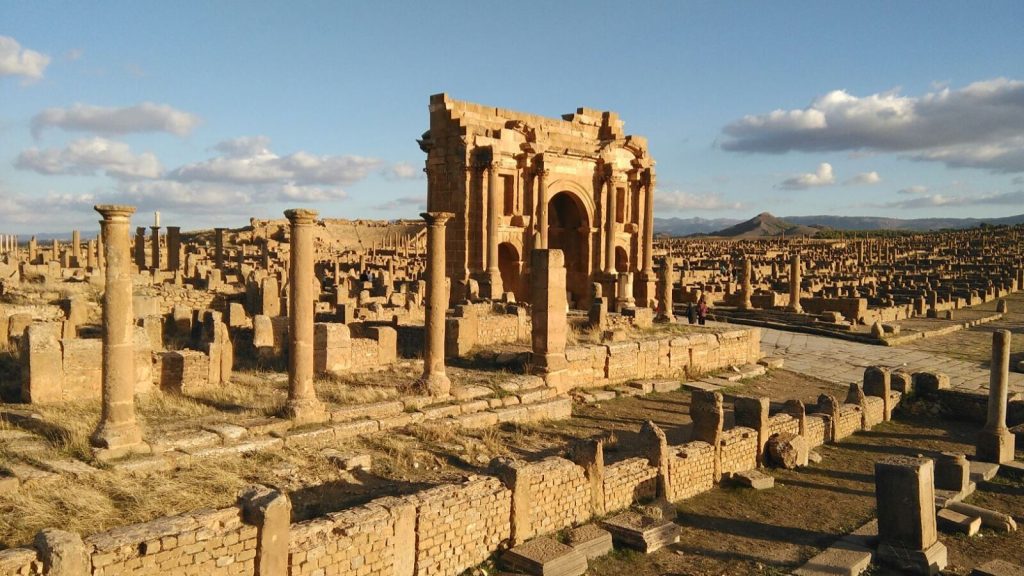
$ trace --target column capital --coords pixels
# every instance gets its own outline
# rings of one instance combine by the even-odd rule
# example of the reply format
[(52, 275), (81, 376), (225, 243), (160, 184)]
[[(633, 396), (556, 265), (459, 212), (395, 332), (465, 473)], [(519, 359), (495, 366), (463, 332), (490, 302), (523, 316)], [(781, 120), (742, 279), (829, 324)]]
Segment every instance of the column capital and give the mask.
[(99, 213), (107, 220), (127, 220), (136, 210), (135, 206), (127, 205), (104, 204), (102, 205), (95, 205), (94, 209)]
[(319, 215), (318, 211), (310, 209), (298, 208), (294, 209), (285, 210), (284, 214), (289, 221), (294, 225), (312, 225)]
[(442, 226), (446, 224), (448, 220), (455, 217), (454, 213), (448, 212), (424, 212), (419, 215), (426, 221), (429, 226)]

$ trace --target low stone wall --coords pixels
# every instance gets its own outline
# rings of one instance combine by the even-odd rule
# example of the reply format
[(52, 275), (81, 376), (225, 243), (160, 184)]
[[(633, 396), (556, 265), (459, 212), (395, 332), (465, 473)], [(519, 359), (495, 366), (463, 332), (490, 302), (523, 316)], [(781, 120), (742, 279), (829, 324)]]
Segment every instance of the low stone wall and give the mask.
[(630, 507), (635, 502), (640, 502), (652, 500), (657, 496), (657, 485), (658, 471), (656, 467), (651, 466), (646, 458), (631, 458), (607, 466), (604, 471), (603, 491), (606, 513)]
[(396, 521), (399, 516), (392, 508), (374, 502), (367, 505), (346, 510), (292, 526), (290, 532), (288, 565), (292, 576), (306, 576), (355, 573), (378, 574), (393, 573), (396, 565), (396, 548), (401, 544), (396, 539)]
[(497, 302), (486, 302), (460, 305), (455, 308), (454, 316), (446, 318), (445, 335), (445, 356), (450, 357), (463, 357), (475, 348), (515, 342), (529, 339), (532, 325), (529, 313), (525, 307)]
[(860, 406), (851, 404), (844, 404), (840, 406), (838, 415), (835, 424), (833, 441), (837, 442), (863, 429), (863, 410)]
[(589, 388), (620, 384), (632, 379), (648, 379), (701, 374), (725, 367), (756, 362), (760, 357), (760, 329), (752, 328), (716, 333), (701, 333), (678, 337), (653, 338), (644, 340), (568, 347), (566, 351), (567, 369), (567, 381), (572, 382), (574, 388)]
[[(396, 330), (391, 326), (373, 325), (364, 326), (357, 324), (349, 325), (338, 323), (316, 322), (314, 326), (314, 368), (317, 373), (341, 374), (371, 371), (396, 363), (398, 359), (398, 338)], [(257, 356), (266, 360), (282, 359), (288, 347), (288, 317), (271, 317), (258, 315), (253, 318), (253, 347)]]
[(136, 283), (134, 290), (136, 297), (142, 296), (152, 299), (156, 314), (168, 314), (177, 306), (182, 306), (196, 310), (214, 309), (222, 312), (226, 311), (226, 301), (214, 291), (202, 289), (196, 289), (188, 285), (167, 284), (143, 285)]
[(830, 423), (827, 416), (819, 414), (807, 414), (805, 422), (804, 436), (807, 440), (809, 447), (815, 447), (820, 446), (829, 441), (828, 434)]
[(768, 422), (768, 436), (775, 434), (787, 433), (800, 434), (800, 421), (789, 414), (781, 413), (769, 417)]
[(39, 559), (36, 550), (32, 548), (15, 548), (0, 551), (0, 574), (14, 576), (35, 576), (44, 574), (44, 568), (42, 563)]
[(705, 442), (698, 441), (671, 448), (668, 463), (668, 482), (666, 483), (667, 499), (674, 502), (688, 498), (713, 488), (714, 482), (716, 452), (714, 447)]
[(864, 324), (867, 312), (867, 299), (863, 298), (801, 298), (800, 301), (801, 306), (806, 313), (815, 314), (819, 314), (830, 311), (839, 312), (847, 321)]
[(746, 471), (757, 467), (758, 444), (758, 436), (755, 430), (744, 427), (736, 427), (723, 432), (720, 443), (721, 473), (724, 475)]

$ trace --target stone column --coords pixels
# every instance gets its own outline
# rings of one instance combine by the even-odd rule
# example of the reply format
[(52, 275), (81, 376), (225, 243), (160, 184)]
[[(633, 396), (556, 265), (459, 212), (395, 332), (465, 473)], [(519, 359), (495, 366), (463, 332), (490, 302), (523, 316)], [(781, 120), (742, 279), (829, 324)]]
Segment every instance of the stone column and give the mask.
[(76, 267), (81, 267), (80, 260), (81, 262), (81, 254), (80, 250), (81, 240), (80, 232), (77, 230), (73, 230), (72, 233), (71, 255), (73, 259), (73, 265)]
[(487, 238), (487, 273), (489, 288), (489, 298), (498, 299), (504, 293), (499, 265), (499, 226), (503, 200), (503, 191), (499, 189), (499, 177), (497, 171), (497, 158), (492, 156), (491, 163), (487, 169), (488, 177), (488, 192), (487, 197), (488, 203)]
[(542, 164), (537, 171), (538, 201), (538, 225), (540, 241), (537, 248), (545, 249), (548, 248), (549, 242), (548, 211), (547, 178), (550, 170), (544, 169)]
[(800, 302), (800, 286), (801, 284), (800, 259), (799, 253), (792, 254), (790, 265), (790, 296), (789, 303), (787, 310), (794, 313), (802, 313), (802, 308)]
[(445, 270), (446, 264), (445, 225), (455, 214), (444, 212), (427, 212), (420, 215), (427, 223), (427, 287), (425, 311), (425, 327), (424, 372), (417, 385), (433, 396), (446, 396), (450, 393), (451, 383), (446, 374), (444, 359), (446, 314), (449, 297)]
[(129, 247), (129, 221), (136, 208), (123, 205), (97, 205), (94, 209), (102, 215), (101, 230), (105, 238), (106, 261), (105, 288), (103, 296), (102, 349), (102, 413), (99, 425), (91, 437), (93, 447), (109, 450), (114, 454), (123, 454), (143, 449), (141, 426), (136, 422), (134, 400), (136, 377), (133, 338), (133, 311), (132, 272)]
[(751, 301), (751, 296), (752, 288), (751, 283), (752, 269), (751, 262), (749, 257), (745, 257), (743, 262), (742, 285), (740, 295), (741, 298), (738, 307), (743, 310), (748, 310), (753, 308)]
[(60, 255), (59, 244), (57, 240), (53, 238), (51, 252), (51, 257), (52, 261), (60, 262)]
[(605, 216), (606, 232), (605, 230), (606, 238), (604, 272), (609, 275), (615, 275), (615, 251), (616, 243), (615, 239), (617, 211), (616, 206), (616, 193), (614, 185), (614, 174), (611, 166), (609, 165), (605, 176), (605, 180), (607, 184), (607, 204), (608, 210)]
[(920, 574), (937, 574), (947, 565), (947, 548), (937, 539), (934, 487), (934, 465), (931, 459), (899, 456), (893, 456), (875, 463), (875, 487), (879, 542), (877, 553), (880, 561), (905, 573)]
[(87, 256), (86, 260), (88, 269), (93, 270), (97, 268), (96, 245), (96, 240), (89, 240), (87, 246)]
[(653, 170), (648, 168), (644, 173), (643, 185), (645, 189), (643, 235), (643, 264), (641, 278), (644, 302), (644, 306), (648, 306), (655, 297), (655, 275), (653, 269), (653, 241), (654, 219), (654, 196), (655, 176)]
[(976, 443), (976, 456), (978, 460), (995, 463), (1007, 462), (1014, 460), (1015, 437), (1008, 429), (1006, 424), (1009, 378), (1009, 364), (1011, 333), (1007, 330), (997, 330), (993, 333), (987, 422), (984, 428), (979, 432)]
[(673, 283), (672, 279), (673, 275), (674, 261), (671, 257), (665, 259), (663, 266), (660, 272), (659, 285), (658, 284), (659, 292), (658, 298), (659, 302), (659, 313), (657, 319), (664, 322), (674, 322), (673, 297)]
[(548, 384), (562, 392), (562, 379), (567, 365), (565, 353), (568, 324), (567, 320), (566, 271), (564, 264), (564, 255), (561, 250), (543, 249), (534, 249), (531, 254), (531, 305), (532, 327), (532, 368), (534, 372), (543, 376)]
[(143, 270), (146, 268), (145, 249), (145, 227), (137, 227), (136, 230), (134, 245), (134, 257), (135, 263), (139, 270)]
[(214, 264), (217, 269), (222, 269), (224, 264), (223, 236), (225, 228), (215, 228), (215, 243)]
[(167, 253), (168, 251), (167, 266), (168, 270), (174, 272), (180, 270), (180, 251), (181, 247), (180, 236), (180, 227), (170, 225), (167, 229)]
[(96, 242), (97, 264), (100, 269), (104, 269), (106, 260), (105, 253), (105, 239), (102, 227), (96, 238)]
[(151, 226), (151, 267), (154, 272), (161, 270), (160, 245), (160, 226)]
[[(322, 422), (327, 418), (324, 407), (317, 397), (313, 382), (314, 368), (314, 295), (313, 291), (314, 269), (313, 225), (318, 214), (315, 210), (303, 209), (291, 209), (284, 212), (290, 223), (289, 331), (289, 397), (284, 411), (286, 416), (300, 424)], [(222, 266), (222, 251), (218, 250), (221, 257)], [(222, 237), (218, 231), (218, 239)]]

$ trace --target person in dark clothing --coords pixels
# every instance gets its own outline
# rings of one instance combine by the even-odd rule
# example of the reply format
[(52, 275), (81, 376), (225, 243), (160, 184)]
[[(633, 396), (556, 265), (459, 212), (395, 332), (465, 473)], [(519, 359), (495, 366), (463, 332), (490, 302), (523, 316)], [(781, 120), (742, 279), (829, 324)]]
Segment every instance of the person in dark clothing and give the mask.
[(697, 321), (696, 313), (696, 309), (693, 302), (687, 304), (686, 314), (689, 324), (695, 324)]

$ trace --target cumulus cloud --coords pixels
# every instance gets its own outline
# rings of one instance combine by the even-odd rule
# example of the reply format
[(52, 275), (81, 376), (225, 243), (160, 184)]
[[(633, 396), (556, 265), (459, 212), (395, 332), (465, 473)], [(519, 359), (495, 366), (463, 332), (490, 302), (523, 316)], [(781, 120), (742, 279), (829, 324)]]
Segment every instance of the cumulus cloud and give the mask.
[(1005, 78), (996, 78), (974, 83), (957, 90), (945, 88), (916, 97), (905, 96), (895, 91), (859, 97), (842, 90), (832, 91), (813, 100), (809, 106), (795, 110), (777, 110), (764, 114), (747, 116), (723, 127), (722, 149), (744, 152), (781, 153), (792, 151), (815, 152), (839, 150), (897, 152), (916, 160), (940, 162), (952, 167), (974, 167), (1000, 172), (1024, 172), (1024, 82)]
[(876, 170), (868, 172), (858, 174), (844, 182), (844, 185), (874, 185), (880, 183), (882, 179)]
[(1024, 184), (1024, 176), (1015, 176), (1011, 181), (1012, 184), (1019, 185)]
[(950, 196), (939, 194), (926, 195), (904, 200), (888, 203), (881, 206), (888, 208), (915, 209), (954, 206), (1001, 205), (1016, 206), (1024, 205), (1024, 190), (1015, 192), (999, 193), (970, 196)]
[(384, 203), (373, 206), (375, 210), (392, 212), (394, 211), (407, 209), (411, 206), (419, 210), (426, 210), (426, 198), (422, 196), (405, 196), (393, 199)]
[(101, 172), (116, 179), (155, 178), (160, 176), (162, 168), (158, 159), (154, 154), (147, 152), (140, 154), (133, 153), (127, 144), (98, 137), (72, 141), (64, 149), (43, 149), (31, 148), (22, 152), (15, 161), (15, 166), (20, 169), (33, 171), (47, 175), (69, 174), (80, 175), (90, 175)]
[(184, 165), (170, 172), (167, 178), (182, 182), (199, 182), (241, 184), (263, 184), (279, 182), (288, 182), (301, 185), (319, 185), (335, 186), (354, 183), (366, 178), (369, 173), (381, 165), (379, 159), (349, 155), (315, 155), (302, 151), (281, 157), (269, 149), (270, 139), (264, 136), (238, 138), (219, 143), (213, 148), (222, 154), (200, 162)]
[(23, 76), (27, 82), (41, 79), (46, 68), (52, 60), (50, 56), (22, 47), (14, 38), (6, 36), (0, 36), (0, 76)]
[(32, 117), (31, 125), (33, 134), (37, 139), (46, 128), (58, 128), (66, 131), (87, 132), (106, 135), (116, 135), (149, 132), (164, 132), (179, 136), (187, 136), (201, 121), (196, 115), (176, 109), (168, 105), (145, 102), (138, 105), (127, 107), (104, 107), (81, 104), (76, 104), (68, 108), (49, 108)]
[(81, 221), (85, 215), (92, 211), (92, 207), (98, 203), (96, 196), (89, 194), (60, 194), (52, 192), (41, 196), (33, 196), (11, 193), (6, 190), (0, 189), (0, 222), (7, 224), (38, 224), (42, 222), (67, 221), (74, 220)]
[(914, 185), (901, 189), (897, 191), (899, 194), (910, 195), (920, 195), (925, 194), (929, 191), (928, 187), (921, 185)]
[(663, 192), (659, 191), (655, 195), (655, 209), (669, 212), (677, 212), (699, 210), (739, 209), (743, 207), (740, 202), (726, 202), (719, 193), (695, 194), (682, 191), (675, 191)]
[(381, 172), (384, 177), (389, 180), (412, 180), (419, 179), (424, 177), (423, 170), (409, 163), (405, 162), (398, 162), (386, 166)]
[(802, 190), (814, 187), (818, 187), (831, 185), (835, 183), (835, 178), (831, 164), (827, 163), (821, 163), (815, 172), (799, 174), (785, 180), (775, 187), (787, 190)]

